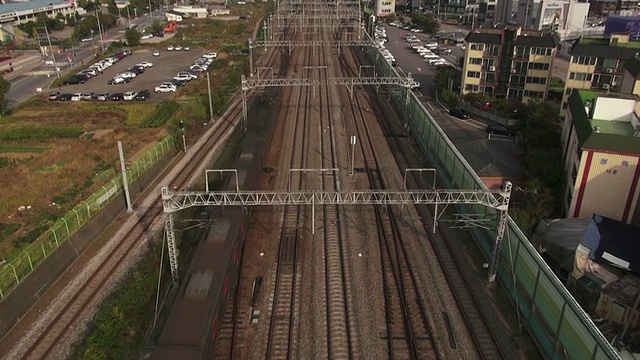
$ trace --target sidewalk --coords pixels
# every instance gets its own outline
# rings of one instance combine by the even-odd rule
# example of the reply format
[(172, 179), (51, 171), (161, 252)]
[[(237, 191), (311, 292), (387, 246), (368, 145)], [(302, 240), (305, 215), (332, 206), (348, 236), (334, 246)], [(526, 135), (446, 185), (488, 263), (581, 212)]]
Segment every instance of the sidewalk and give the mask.
[[(17, 57), (13, 59), (7, 60), (0, 63), (0, 71), (2, 72), (5, 79), (10, 81), (15, 78), (32, 69), (35, 65), (42, 64), (43, 61), (40, 55), (35, 53), (33, 54), (24, 54)], [(13, 68), (14, 72), (5, 72), (10, 69), (10, 63)]]

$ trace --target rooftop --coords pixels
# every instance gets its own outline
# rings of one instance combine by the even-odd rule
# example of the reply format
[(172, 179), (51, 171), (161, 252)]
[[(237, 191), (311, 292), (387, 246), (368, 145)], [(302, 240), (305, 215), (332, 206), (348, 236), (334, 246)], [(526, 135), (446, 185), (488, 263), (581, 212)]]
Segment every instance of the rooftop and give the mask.
[(469, 33), (465, 39), (467, 42), (476, 43), (495, 44), (497, 45), (502, 44), (502, 37), (504, 32), (514, 32), (515, 42), (516, 45), (535, 47), (556, 47), (559, 42), (559, 38), (557, 34), (552, 34), (548, 32), (531, 30), (521, 30), (519, 27), (509, 26), (504, 28), (485, 28), (477, 29)]
[(635, 113), (635, 109), (639, 99), (633, 95), (600, 93), (586, 90), (576, 90), (569, 98), (569, 108), (578, 139), (579, 145), (581, 149), (595, 150), (629, 154), (640, 154), (640, 138), (637, 134), (640, 123)]
[(65, 4), (71, 6), (71, 3), (59, 0), (32, 0), (27, 2), (18, 2), (14, 3), (0, 4), (0, 14), (10, 13), (18, 11), (23, 11), (52, 5)]
[[(590, 38), (582, 37), (575, 41), (570, 52), (572, 56), (606, 57), (612, 59), (629, 59), (639, 54), (640, 52), (640, 41), (634, 41), (625, 39), (629, 35), (621, 34), (612, 34), (611, 37), (605, 38)], [(611, 41), (614, 39), (618, 39), (618, 41)]]

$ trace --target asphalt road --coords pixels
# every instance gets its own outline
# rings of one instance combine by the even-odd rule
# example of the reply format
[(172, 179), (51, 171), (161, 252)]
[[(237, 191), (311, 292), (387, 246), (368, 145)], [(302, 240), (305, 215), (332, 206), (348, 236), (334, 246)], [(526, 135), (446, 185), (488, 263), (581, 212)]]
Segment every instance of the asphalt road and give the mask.
[[(386, 47), (395, 57), (399, 65), (398, 72), (403, 73), (411, 73), (412, 77), (421, 84), (420, 89), (416, 93), (427, 109), (479, 176), (484, 177), (499, 177), (511, 179), (517, 179), (522, 175), (518, 157), (523, 153), (512, 137), (493, 136), (489, 138), (485, 130), (490, 122), (483, 119), (473, 119), (463, 120), (450, 116), (447, 109), (436, 100), (433, 80), (436, 70), (423, 61), (421, 57), (410, 50), (401, 36), (409, 31), (387, 26), (387, 34), (388, 40)], [(463, 56), (463, 51), (460, 47), (449, 46), (452, 50), (452, 54), (443, 57), (456, 65), (458, 57)], [(418, 33), (416, 36), (424, 42), (429, 40), (429, 35)]]
[[(8, 96), (10, 108), (26, 100), (35, 94), (37, 88), (47, 89), (47, 88), (55, 76), (55, 69), (43, 65), (35, 65), (31, 70), (26, 72), (22, 75), (17, 77), (11, 81), (11, 87), (7, 95)], [(77, 47), (68, 51), (75, 51), (78, 62), (88, 62), (93, 56), (91, 41), (85, 43), (79, 43)], [(109, 31), (106, 35), (108, 39), (113, 40), (121, 39), (124, 37), (125, 25), (121, 25)], [(137, 24), (139, 28), (144, 28), (150, 25), (153, 20), (147, 16), (132, 20), (132, 23)], [(67, 72), (72, 71), (69, 67), (61, 68), (61, 76)], [(59, 55), (55, 61), (66, 61), (65, 55)], [(154, 14), (154, 18), (159, 19), (158, 15)], [(94, 44), (98, 44), (97, 36)]]

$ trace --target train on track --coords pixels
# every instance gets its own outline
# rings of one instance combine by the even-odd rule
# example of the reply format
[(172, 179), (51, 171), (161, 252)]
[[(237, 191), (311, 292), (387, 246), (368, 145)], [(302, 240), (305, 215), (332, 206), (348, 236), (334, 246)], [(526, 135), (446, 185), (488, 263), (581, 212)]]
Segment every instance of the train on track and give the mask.
[[(209, 225), (206, 237), (200, 240), (187, 271), (182, 277), (179, 292), (159, 338), (152, 351), (151, 359), (179, 359), (183, 360), (209, 358), (213, 358), (216, 342), (222, 326), (225, 306), (237, 278), (246, 231), (249, 224), (249, 214), (241, 208), (226, 208), (222, 211), (214, 208), (203, 208), (200, 212), (200, 220)], [(268, 137), (263, 132), (271, 132), (269, 120), (261, 118), (261, 126), (249, 126), (236, 162), (234, 166), (237, 170), (239, 189), (253, 189), (262, 169), (264, 151)], [(235, 181), (231, 179), (231, 183), (224, 187), (225, 190), (235, 189)]]

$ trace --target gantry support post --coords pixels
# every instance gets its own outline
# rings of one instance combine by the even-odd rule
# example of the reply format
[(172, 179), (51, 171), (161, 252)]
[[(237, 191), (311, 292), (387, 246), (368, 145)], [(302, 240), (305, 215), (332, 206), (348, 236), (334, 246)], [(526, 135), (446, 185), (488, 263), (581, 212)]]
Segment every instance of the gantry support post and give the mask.
[(249, 56), (250, 74), (251, 78), (252, 77), (254, 76), (253, 57), (253, 53), (252, 49), (253, 49), (252, 39), (250, 37), (248, 40)]
[(176, 248), (174, 230), (173, 213), (165, 213), (165, 232), (167, 240), (167, 247), (169, 259), (171, 273), (174, 286), (178, 286), (179, 282), (178, 263), (177, 259), (178, 255), (178, 252)]
[(243, 119), (242, 126), (243, 130), (247, 129), (248, 116), (247, 101), (246, 92), (248, 91), (248, 87), (246, 85), (246, 79), (244, 75), (241, 76), (242, 88), (242, 103)]
[(508, 209), (509, 201), (512, 189), (512, 183), (508, 181), (504, 183), (501, 193), (503, 197), (503, 204), (498, 208), (499, 214), (498, 225), (495, 244), (494, 245), (491, 262), (489, 267), (488, 280), (490, 282), (494, 282), (496, 278), (497, 270), (501, 249), (503, 238), (508, 220)]

